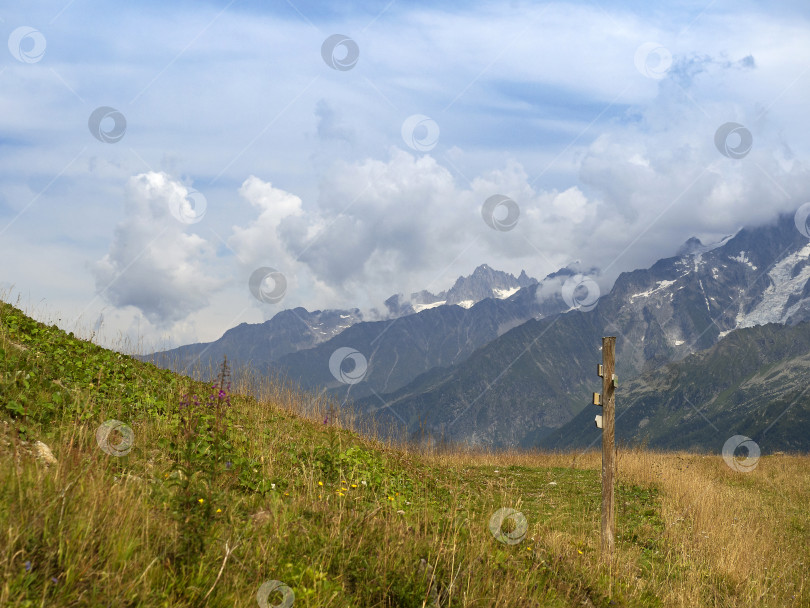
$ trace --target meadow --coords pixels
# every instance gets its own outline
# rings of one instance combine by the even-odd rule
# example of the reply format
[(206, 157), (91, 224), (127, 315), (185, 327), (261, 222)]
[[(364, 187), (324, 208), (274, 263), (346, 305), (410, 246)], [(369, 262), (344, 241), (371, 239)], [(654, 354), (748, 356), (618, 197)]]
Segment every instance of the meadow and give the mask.
[(663, 606), (810, 606), (805, 574), (810, 563), (810, 456), (798, 454), (763, 455), (752, 472), (735, 472), (718, 454), (664, 453), (620, 445), (617, 454), (616, 551), (612, 560), (600, 559), (601, 452), (490, 452), (457, 445), (380, 441), (382, 434), (340, 403), (308, 394), (279, 379), (263, 378), (246, 370), (211, 370), (213, 381), (203, 382), (162, 370), (35, 320), (12, 304), (0, 304), (0, 605), (9, 607), (60, 606), (416, 607)]

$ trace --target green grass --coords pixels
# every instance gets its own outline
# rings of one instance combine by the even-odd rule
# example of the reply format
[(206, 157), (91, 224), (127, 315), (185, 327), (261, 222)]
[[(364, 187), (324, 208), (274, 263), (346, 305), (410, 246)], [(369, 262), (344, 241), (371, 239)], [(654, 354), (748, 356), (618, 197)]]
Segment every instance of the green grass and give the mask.
[[(169, 373), (32, 320), (4, 302), (0, 306), (0, 540), (0, 606), (257, 606), (257, 594), (267, 581), (278, 581), (292, 589), (295, 607), (556, 606), (809, 605), (810, 597), (802, 578), (808, 554), (808, 458), (795, 458), (781, 474), (762, 463), (749, 477), (727, 473), (721, 460), (635, 452), (620, 453), (616, 493), (617, 551), (612, 563), (599, 559), (601, 489), (598, 454), (480, 453), (459, 448), (436, 451), (387, 444), (356, 432), (360, 422), (331, 402), (304, 394), (280, 381), (266, 381), (255, 398), (231, 390), (230, 405), (203, 407), (197, 427), (177, 408), (184, 395), (197, 395), (204, 403), (212, 386)], [(724, 498), (747, 498), (749, 508), (778, 504), (760, 521), (754, 512), (739, 520), (752, 530), (735, 560), (725, 564), (726, 551), (704, 552), (706, 529), (718, 534), (735, 521), (729, 513), (720, 513), (713, 529), (703, 520)], [(132, 429), (132, 448), (123, 456), (110, 455), (97, 441), (96, 430), (108, 420), (118, 420)], [(524, 537), (503, 543), (489, 529), (491, 517), (502, 507), (519, 511), (528, 525)], [(48, 444), (59, 462), (50, 466), (35, 457), (35, 441)], [(758, 552), (753, 566), (740, 566), (748, 549)], [(513, 533), (517, 520), (507, 518), (500, 532)], [(282, 605), (281, 592), (270, 594), (269, 605)], [(781, 576), (750, 570), (765, 564)], [(109, 443), (115, 446), (123, 437), (114, 432)]]

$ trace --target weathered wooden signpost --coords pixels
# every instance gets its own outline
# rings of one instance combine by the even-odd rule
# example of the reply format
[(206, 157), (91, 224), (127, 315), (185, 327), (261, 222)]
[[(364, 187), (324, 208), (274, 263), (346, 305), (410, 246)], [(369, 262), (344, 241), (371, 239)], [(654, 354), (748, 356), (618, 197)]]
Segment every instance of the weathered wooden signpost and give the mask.
[(601, 546), (602, 558), (608, 560), (612, 557), (615, 543), (614, 538), (614, 487), (615, 465), (615, 433), (614, 429), (615, 413), (615, 402), (614, 391), (617, 385), (617, 379), (615, 373), (615, 337), (602, 337), (602, 355), (603, 363), (598, 365), (597, 372), (602, 379), (602, 393), (593, 393), (593, 403), (603, 407), (603, 414), (595, 417), (596, 427), (602, 429), (602, 499), (601, 522)]

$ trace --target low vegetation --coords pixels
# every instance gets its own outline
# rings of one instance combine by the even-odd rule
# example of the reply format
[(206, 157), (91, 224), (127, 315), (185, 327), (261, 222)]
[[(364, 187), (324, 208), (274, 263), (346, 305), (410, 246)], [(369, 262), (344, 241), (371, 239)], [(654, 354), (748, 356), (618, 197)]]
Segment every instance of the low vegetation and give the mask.
[(600, 453), (483, 452), (456, 446), (394, 445), (379, 441), (339, 404), (308, 395), (280, 381), (264, 381), (241, 374), (233, 381), (225, 364), (207, 384), (161, 370), (35, 321), (7, 303), (0, 308), (0, 606), (235, 606), (336, 607), (499, 606), (809, 606), (810, 598), (804, 575), (810, 563), (810, 457), (790, 454), (764, 456), (752, 472), (734, 472), (720, 456), (618, 449), (617, 548), (613, 561), (600, 560)]

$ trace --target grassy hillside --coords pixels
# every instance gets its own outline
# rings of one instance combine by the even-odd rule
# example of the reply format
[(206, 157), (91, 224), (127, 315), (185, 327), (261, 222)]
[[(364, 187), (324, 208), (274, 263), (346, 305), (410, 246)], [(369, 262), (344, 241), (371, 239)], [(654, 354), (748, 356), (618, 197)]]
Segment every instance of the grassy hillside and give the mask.
[[(351, 413), (278, 383), (256, 381), (259, 399), (245, 397), (248, 386), (230, 386), (224, 371), (215, 386), (196, 383), (37, 323), (9, 304), (0, 307), (0, 606), (323, 606), (340, 607), (403, 606), (810, 606), (804, 575), (810, 560), (810, 457), (781, 454), (763, 457), (751, 473), (736, 473), (718, 456), (618, 451), (617, 552), (612, 564), (599, 560), (599, 455), (595, 453), (489, 453), (390, 446), (360, 434)], [(520, 512), (500, 525), (495, 514), (504, 507)]]

